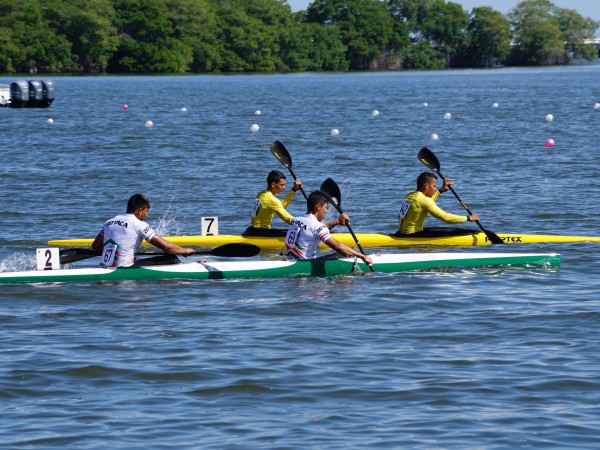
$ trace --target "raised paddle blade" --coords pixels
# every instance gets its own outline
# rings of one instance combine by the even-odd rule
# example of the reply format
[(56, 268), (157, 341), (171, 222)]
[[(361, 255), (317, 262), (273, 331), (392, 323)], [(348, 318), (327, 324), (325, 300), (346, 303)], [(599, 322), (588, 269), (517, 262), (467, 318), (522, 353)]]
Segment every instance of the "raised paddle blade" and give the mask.
[(281, 162), (284, 167), (290, 169), (292, 165), (292, 161), (291, 157), (289, 153), (283, 144), (279, 141), (274, 141), (270, 146), (270, 150), (273, 155)]
[[(273, 155), (281, 162), (283, 166), (287, 168), (296, 182), (297, 178), (292, 168), (292, 160), (290, 155), (288, 151), (283, 144), (279, 141), (275, 141), (271, 144), (270, 149)], [(302, 186), (299, 187), (305, 199), (308, 199), (307, 195)]]
[(320, 190), (329, 197), (332, 201), (332, 206), (342, 214), (343, 212), (341, 209), (341, 192), (338, 185), (331, 178), (327, 178), (320, 186)]
[(427, 167), (435, 172), (440, 172), (440, 165), (439, 161), (433, 152), (426, 147), (423, 147), (418, 153), (418, 159)]
[(96, 256), (100, 256), (100, 253), (90, 248), (70, 248), (70, 249), (59, 250), (59, 260), (60, 264), (67, 264), (76, 262), (82, 260), (91, 258)]
[[(252, 244), (244, 243), (228, 243), (220, 246), (206, 253), (213, 256), (228, 257), (252, 257), (258, 255), (260, 252), (260, 247)], [(203, 252), (196, 252), (200, 254)]]

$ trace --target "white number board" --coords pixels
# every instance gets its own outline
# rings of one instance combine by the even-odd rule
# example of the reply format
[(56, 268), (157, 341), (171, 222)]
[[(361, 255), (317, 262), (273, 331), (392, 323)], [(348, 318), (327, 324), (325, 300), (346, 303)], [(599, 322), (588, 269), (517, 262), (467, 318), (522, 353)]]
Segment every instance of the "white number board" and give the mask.
[(37, 270), (54, 270), (60, 268), (59, 248), (42, 248), (36, 250)]
[(201, 236), (216, 236), (219, 234), (218, 229), (218, 217), (201, 217)]

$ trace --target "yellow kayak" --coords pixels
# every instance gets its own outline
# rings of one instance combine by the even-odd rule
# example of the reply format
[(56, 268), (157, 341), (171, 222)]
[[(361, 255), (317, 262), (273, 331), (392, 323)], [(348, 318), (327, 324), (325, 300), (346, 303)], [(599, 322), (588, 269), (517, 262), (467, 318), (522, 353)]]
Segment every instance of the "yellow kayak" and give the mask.
[[(356, 235), (363, 248), (431, 246), (438, 246), (461, 247), (491, 245), (486, 235), (482, 232), (457, 236), (425, 236), (421, 237), (411, 236), (399, 236), (369, 233), (360, 233)], [(247, 237), (235, 235), (202, 236), (198, 235), (189, 235), (187, 236), (163, 236), (166, 240), (181, 246), (185, 246), (205, 248), (213, 248), (230, 243), (245, 243), (259, 246), (263, 250), (284, 250), (284, 237)], [(562, 243), (577, 242), (589, 242), (600, 243), (600, 237), (587, 236), (513, 234), (497, 233), (506, 244)], [(63, 247), (82, 247), (91, 246), (93, 239), (74, 239), (52, 240), (48, 241), (48, 245)], [(356, 246), (350, 233), (332, 233), (336, 240), (350, 246)], [(150, 246), (145, 241), (143, 246)]]

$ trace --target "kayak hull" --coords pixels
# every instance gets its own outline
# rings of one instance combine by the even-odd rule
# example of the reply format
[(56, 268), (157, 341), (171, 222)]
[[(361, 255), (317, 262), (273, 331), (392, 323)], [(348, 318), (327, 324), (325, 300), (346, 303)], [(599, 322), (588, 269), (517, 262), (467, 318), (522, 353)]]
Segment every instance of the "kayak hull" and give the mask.
[[(38, 283), (137, 280), (183, 279), (198, 280), (299, 277), (317, 276), (321, 277), (343, 275), (359, 272), (369, 272), (369, 268), (361, 260), (358, 264), (352, 257), (329, 260), (289, 261), (276, 260), (234, 261), (201, 261), (171, 265), (130, 268), (80, 268), (38, 271), (6, 272), (0, 273), (0, 283)], [(433, 253), (380, 254), (372, 255), (375, 272), (391, 273), (460, 267), (515, 266), (546, 268), (559, 267), (561, 258), (559, 254), (549, 253), (464, 253), (441, 252)]]
[[(391, 235), (362, 233), (356, 235), (363, 248), (406, 247), (427, 245), (432, 246), (446, 246), (461, 247), (491, 245), (486, 235), (481, 232), (459, 236), (420, 237), (403, 236), (399, 237)], [(233, 235), (203, 236), (191, 236), (168, 236), (164, 239), (181, 246), (208, 248), (213, 248), (230, 243), (245, 243), (259, 246), (263, 250), (281, 250), (285, 248), (283, 237), (248, 237)], [(600, 237), (586, 236), (515, 234), (500, 234), (499, 235), (506, 244), (560, 243), (579, 242), (591, 242), (600, 243)], [(68, 239), (64, 240), (51, 240), (47, 243), (52, 246), (69, 247), (80, 247), (91, 246), (93, 239)], [(356, 246), (350, 233), (333, 233), (335, 239), (349, 246)], [(145, 241), (142, 245), (149, 246)], [(327, 247), (322, 243), (322, 248)]]

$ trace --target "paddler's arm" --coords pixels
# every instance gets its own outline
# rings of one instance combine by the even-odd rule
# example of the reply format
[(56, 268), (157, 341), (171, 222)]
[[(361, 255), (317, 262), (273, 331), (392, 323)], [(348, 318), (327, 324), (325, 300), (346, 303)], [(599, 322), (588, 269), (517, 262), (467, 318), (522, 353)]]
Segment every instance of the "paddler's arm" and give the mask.
[(284, 208), (288, 206), (293, 198), (294, 198), (295, 194), (302, 186), (302, 182), (299, 180), (295, 180), (294, 185), (290, 191), (286, 196), (281, 202)]
[(104, 241), (103, 234), (99, 233), (94, 240), (91, 246), (93, 250), (97, 251), (98, 253), (102, 253), (103, 249)]
[(343, 213), (334, 221), (327, 223), (327, 226), (330, 230), (336, 226), (345, 224), (346, 221), (349, 221), (349, 216), (345, 213)]
[(439, 207), (435, 202), (433, 198), (427, 198), (421, 201), (422, 207), (426, 209), (431, 215), (438, 219), (447, 223), (463, 223), (463, 222), (479, 220), (476, 214), (470, 216), (464, 215), (458, 215), (446, 212)]
[[(265, 207), (270, 209), (285, 222), (288, 224), (291, 224), (293, 217), (285, 208), (282, 202), (274, 197), (272, 202), (267, 201)], [(293, 191), (290, 192), (293, 193)]]
[(368, 265), (372, 265), (372, 259), (369, 257), (338, 241), (334, 237), (329, 237), (324, 243), (337, 252), (345, 256), (355, 256), (361, 259)]
[(181, 247), (177, 245), (167, 241), (160, 236), (155, 234), (150, 240), (149, 243), (161, 249), (166, 253), (176, 255), (181, 255), (186, 257), (194, 254), (195, 250), (191, 248), (187, 248)]

